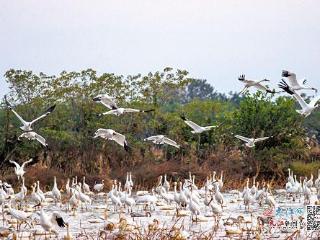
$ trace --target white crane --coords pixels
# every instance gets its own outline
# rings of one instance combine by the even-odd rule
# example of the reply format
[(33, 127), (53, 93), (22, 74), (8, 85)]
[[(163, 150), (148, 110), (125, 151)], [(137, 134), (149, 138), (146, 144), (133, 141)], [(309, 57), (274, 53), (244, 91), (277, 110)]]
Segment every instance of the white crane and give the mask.
[(18, 138), (18, 141), (21, 141), (21, 138), (27, 138), (29, 140), (36, 140), (40, 143), (45, 147), (48, 147), (48, 144), (46, 143), (46, 139), (37, 133), (33, 131), (28, 131), (30, 132), (25, 132), (21, 134)]
[(200, 133), (211, 130), (212, 129), (217, 127), (215, 126), (206, 126), (204, 127), (200, 126), (197, 124), (189, 120), (184, 116), (181, 116), (181, 118), (187, 125), (193, 129), (194, 130), (190, 132), (193, 133)]
[(55, 212), (54, 211), (50, 217), (43, 209), (41, 209), (40, 214), (40, 224), (42, 228), (50, 233), (53, 232), (57, 234), (59, 233), (55, 230), (56, 225), (62, 228), (66, 226), (66, 224), (65, 222), (59, 213)]
[(174, 141), (163, 135), (154, 135), (156, 136), (151, 136), (147, 138), (144, 139), (144, 141), (150, 141), (154, 143), (155, 144), (159, 144), (157, 145), (163, 144), (167, 144), (177, 148), (181, 148), (180, 147), (177, 143), (177, 142)]
[(167, 174), (165, 174), (164, 177), (164, 181), (163, 186), (167, 193), (168, 191), (169, 193), (170, 188), (170, 184), (168, 180), (167, 179)]
[(99, 102), (105, 106), (106, 107), (110, 109), (114, 109), (118, 108), (116, 102), (115, 103), (115, 98), (110, 96), (107, 94), (100, 94), (93, 98), (93, 101), (98, 102)]
[(23, 177), (25, 173), (24, 166), (25, 168), (26, 164), (30, 163), (34, 160), (33, 159), (29, 159), (28, 161), (23, 162), (23, 164), (21, 165), (16, 162), (12, 160), (9, 160), (9, 162), (15, 165), (15, 173), (17, 176), (19, 181), (20, 177), (21, 179), (25, 178)]
[(318, 103), (320, 99), (320, 95), (316, 96), (315, 97), (311, 99), (310, 103), (306, 103), (306, 101), (293, 89), (283, 80), (282, 81), (279, 85), (279, 87), (295, 98), (299, 104), (300, 104), (301, 108), (300, 110), (296, 110), (298, 113), (306, 117), (310, 115), (314, 110), (320, 106)]
[(42, 119), (49, 115), (55, 109), (56, 105), (54, 105), (48, 108), (42, 115), (35, 119), (31, 121), (25, 121), (12, 107), (6, 99), (6, 97), (5, 96), (6, 105), (7, 103), (9, 109), (13, 112), (23, 125), (19, 128), (25, 132), (28, 132), (33, 131), (32, 126), (33, 124), (41, 119)]
[(244, 74), (238, 77), (238, 80), (244, 83), (245, 85), (244, 89), (240, 92), (240, 94), (245, 92), (248, 88), (253, 87), (258, 88), (256, 89), (260, 90), (264, 92), (271, 93), (277, 93), (273, 90), (270, 90), (267, 86), (260, 84), (263, 82), (268, 82), (271, 80), (265, 79), (259, 81), (251, 80), (246, 79)]
[(52, 192), (52, 195), (54, 199), (56, 202), (61, 200), (61, 195), (60, 191), (57, 186), (56, 176), (54, 176), (54, 183), (53, 188), (51, 192)]
[(99, 116), (104, 115), (114, 115), (119, 116), (126, 113), (139, 113), (143, 112), (145, 113), (155, 111), (154, 109), (144, 110), (137, 109), (131, 108), (117, 108), (110, 110), (99, 115)]
[(94, 188), (95, 191), (99, 192), (103, 190), (104, 186), (104, 180), (102, 180), (101, 183), (96, 183), (93, 188)]
[(258, 142), (266, 140), (270, 138), (270, 137), (254, 138), (250, 138), (244, 137), (240, 135), (235, 135), (235, 137), (247, 143), (245, 145), (250, 148), (255, 147), (255, 144)]
[(29, 222), (27, 221), (31, 220), (30, 218), (32, 214), (24, 212), (24, 211), (16, 209), (11, 208), (10, 204), (8, 207), (8, 209), (4, 210), (4, 212), (10, 215), (11, 215), (11, 217), (17, 220), (18, 231), (20, 229), (20, 225), (23, 223), (25, 223), (29, 225), (30, 226)]
[(83, 181), (82, 186), (84, 193), (90, 193), (90, 187), (85, 181), (85, 176), (83, 176)]
[(307, 81), (306, 79), (298, 80), (297, 81), (296, 75), (295, 73), (287, 71), (288, 70), (283, 70), (282, 73), (282, 77), (284, 77), (288, 80), (290, 88), (293, 90), (297, 91), (300, 90), (315, 90), (313, 91), (317, 92), (317, 89), (312, 87), (305, 86), (305, 85)]
[(111, 129), (106, 129), (100, 128), (95, 132), (95, 136), (92, 138), (95, 138), (100, 137), (105, 139), (114, 141), (123, 147), (127, 152), (130, 149), (125, 137), (125, 136), (119, 133), (118, 133)]

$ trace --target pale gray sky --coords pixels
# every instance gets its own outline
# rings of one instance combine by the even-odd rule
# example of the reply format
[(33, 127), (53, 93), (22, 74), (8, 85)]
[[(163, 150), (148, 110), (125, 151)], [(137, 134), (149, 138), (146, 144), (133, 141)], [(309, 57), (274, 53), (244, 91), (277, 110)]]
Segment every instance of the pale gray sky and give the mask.
[[(298, 77), (306, 77), (312, 85), (320, 88), (320, 1), (316, 0), (165, 0), (44, 0), (0, 0), (0, 72), (2, 76), (9, 68), (25, 69), (37, 72), (42, 71), (49, 74), (56, 74), (64, 70), (68, 71), (85, 69), (90, 67), (102, 72), (113, 72), (117, 74), (132, 74), (160, 70), (167, 66), (188, 70), (195, 77), (207, 79), (217, 90), (225, 92), (239, 90), (242, 84), (237, 81), (237, 77), (241, 72), (252, 78), (270, 78), (276, 83), (281, 79), (281, 69), (288, 69), (297, 73)], [(0, 81), (0, 97), (8, 91), (3, 76)]]

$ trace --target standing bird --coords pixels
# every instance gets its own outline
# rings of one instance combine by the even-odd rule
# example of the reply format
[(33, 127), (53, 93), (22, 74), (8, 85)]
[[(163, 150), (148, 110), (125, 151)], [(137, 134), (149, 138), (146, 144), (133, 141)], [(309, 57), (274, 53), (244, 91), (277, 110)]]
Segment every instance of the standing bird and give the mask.
[(5, 98), (6, 103), (11, 111), (13, 112), (23, 125), (19, 128), (25, 132), (29, 132), (33, 131), (32, 126), (34, 123), (41, 119), (46, 117), (47, 116), (51, 113), (52, 113), (56, 106), (57, 105), (54, 105), (48, 108), (42, 115), (35, 119), (31, 121), (26, 121), (16, 112)]
[(52, 192), (52, 195), (54, 199), (56, 202), (61, 200), (61, 195), (60, 191), (57, 186), (56, 176), (54, 176), (54, 184), (53, 188), (51, 192)]
[(189, 120), (184, 116), (181, 116), (181, 119), (189, 126), (194, 130), (190, 132), (193, 133), (201, 133), (205, 131), (208, 131), (216, 127), (217, 126), (206, 126), (204, 127), (200, 126), (197, 124)]
[(240, 135), (235, 135), (235, 137), (247, 143), (245, 145), (250, 148), (255, 147), (255, 143), (269, 139), (270, 137), (254, 138), (250, 138), (244, 137)]
[(293, 96), (298, 102), (300, 104), (301, 108), (300, 110), (296, 110), (298, 113), (306, 117), (310, 115), (314, 109), (315, 111), (315, 109), (320, 106), (318, 103), (320, 99), (320, 95), (316, 96), (311, 100), (309, 104), (307, 104), (303, 98), (283, 80), (282, 81), (278, 86), (289, 94)]
[(248, 88), (253, 87), (258, 88), (256, 89), (260, 90), (264, 92), (271, 93), (277, 93), (273, 90), (270, 90), (268, 87), (261, 84), (263, 82), (268, 82), (271, 80), (265, 79), (259, 81), (251, 80), (246, 79), (244, 74), (238, 77), (238, 80), (244, 83), (245, 85), (244, 89), (240, 92), (240, 94), (245, 92)]
[(125, 150), (128, 151), (130, 150), (129, 146), (126, 140), (125, 136), (119, 133), (118, 133), (111, 129), (107, 129), (99, 128), (95, 133), (94, 138), (100, 137), (108, 140), (112, 140), (116, 142), (123, 147), (124, 147)]
[(101, 183), (99, 183), (95, 184), (93, 188), (94, 188), (95, 191), (99, 192), (103, 190), (104, 186), (104, 180), (102, 180)]
[(302, 90), (314, 90), (316, 93), (318, 90), (316, 88), (310, 87), (305, 86), (305, 85), (307, 81), (306, 79), (303, 79), (299, 81), (297, 80), (296, 75), (295, 73), (287, 71), (288, 70), (283, 70), (282, 73), (282, 77), (284, 77), (288, 80), (290, 88), (295, 91)]
[(154, 109), (144, 110), (135, 109), (131, 108), (116, 108), (114, 109), (113, 109), (104, 113), (100, 114), (99, 115), (99, 116), (104, 115), (114, 115), (119, 116), (126, 113), (130, 113), (149, 112), (155, 111)]
[(180, 146), (174, 141), (168, 138), (163, 135), (154, 135), (156, 136), (151, 136), (147, 138), (144, 139), (144, 141), (150, 141), (156, 144), (167, 144), (173, 146), (177, 148), (180, 148)]
[(24, 167), (27, 166), (25, 165), (33, 161), (33, 159), (29, 159), (28, 161), (23, 162), (23, 164), (21, 166), (16, 162), (12, 160), (9, 160), (9, 162), (15, 165), (15, 173), (17, 176), (19, 181), (20, 178), (23, 179), (25, 178), (23, 177), (25, 173)]

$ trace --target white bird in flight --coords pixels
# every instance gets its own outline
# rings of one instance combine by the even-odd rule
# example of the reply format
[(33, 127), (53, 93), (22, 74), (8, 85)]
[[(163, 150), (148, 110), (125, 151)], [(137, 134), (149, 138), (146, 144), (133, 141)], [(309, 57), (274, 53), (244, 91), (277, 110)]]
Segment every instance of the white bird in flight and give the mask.
[(23, 164), (21, 165), (16, 162), (12, 160), (9, 160), (9, 162), (15, 165), (15, 173), (17, 176), (19, 181), (20, 178), (22, 178), (22, 180), (25, 173), (24, 167), (27, 166), (25, 165), (33, 161), (33, 159), (29, 159), (28, 161), (23, 162)]
[(154, 111), (154, 109), (144, 110), (135, 109), (131, 108), (116, 108), (101, 114), (99, 114), (99, 116), (104, 115), (114, 115), (119, 116), (125, 113), (132, 113), (145, 112), (149, 112)]
[(240, 135), (235, 135), (235, 137), (247, 143), (245, 145), (250, 148), (255, 147), (255, 143), (269, 139), (270, 137), (254, 138), (250, 138), (244, 137)]
[(320, 98), (320, 95), (316, 96), (311, 100), (309, 104), (293, 89), (283, 80), (282, 81), (279, 85), (279, 87), (294, 97), (298, 102), (300, 104), (301, 108), (300, 110), (296, 110), (298, 113), (306, 117), (310, 115), (312, 112), (314, 110), (320, 106), (318, 102), (319, 102)]
[(11, 111), (13, 112), (23, 125), (23, 126), (20, 127), (20, 129), (26, 132), (28, 132), (33, 131), (32, 126), (34, 123), (41, 119), (46, 117), (47, 116), (55, 109), (56, 105), (54, 105), (48, 108), (42, 115), (35, 119), (31, 121), (26, 121), (16, 112), (5, 98), (6, 103)]
[(99, 128), (95, 133), (94, 138), (100, 137), (108, 140), (112, 140), (116, 142), (123, 147), (127, 152), (130, 149), (125, 137), (125, 136), (119, 133), (118, 133), (111, 129), (107, 129)]
[(201, 133), (205, 131), (208, 131), (216, 127), (217, 126), (206, 126), (204, 127), (200, 126), (197, 124), (189, 120), (184, 116), (181, 116), (182, 120), (189, 126), (193, 129), (192, 133)]
[(315, 92), (319, 91), (315, 88), (306, 86), (305, 85), (307, 81), (306, 79), (298, 80), (297, 81), (296, 75), (295, 73), (287, 71), (288, 70), (283, 70), (282, 73), (282, 77), (285, 77), (288, 81), (289, 84), (288, 85), (290, 86), (291, 90), (296, 90), (294, 91), (301, 90), (314, 90)]
[(93, 101), (98, 102), (99, 102), (105, 106), (106, 107), (110, 109), (116, 109), (118, 108), (116, 102), (115, 103), (115, 98), (110, 96), (107, 94), (100, 94), (93, 98)]
[(273, 90), (270, 90), (267, 86), (260, 84), (263, 82), (268, 82), (271, 80), (265, 79), (259, 81), (251, 80), (246, 79), (244, 74), (238, 77), (238, 80), (244, 83), (245, 85), (244, 89), (239, 93), (244, 93), (248, 88), (253, 87), (258, 88), (256, 89), (260, 90), (264, 92), (271, 93), (277, 93)]
[(28, 139), (29, 140), (36, 140), (41, 143), (44, 147), (48, 147), (48, 143), (47, 145), (45, 138), (33, 131), (27, 131), (29, 132), (25, 132), (21, 134), (18, 138), (19, 142), (23, 137)]
[(177, 148), (180, 148), (180, 146), (174, 141), (170, 139), (163, 135), (154, 135), (156, 136), (151, 136), (147, 138), (144, 139), (144, 141), (150, 141), (154, 143), (155, 144), (167, 144), (173, 146)]

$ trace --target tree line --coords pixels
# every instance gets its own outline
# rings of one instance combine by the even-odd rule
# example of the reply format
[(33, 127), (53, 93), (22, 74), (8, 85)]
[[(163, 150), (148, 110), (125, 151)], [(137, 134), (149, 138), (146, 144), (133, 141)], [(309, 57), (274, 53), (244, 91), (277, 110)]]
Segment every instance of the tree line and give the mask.
[[(77, 72), (62, 72), (56, 76), (50, 76), (43, 73), (37, 74), (31, 71), (10, 69), (4, 75), (10, 89), (7, 98), (18, 112), (26, 119), (31, 119), (39, 114), (50, 105), (57, 104), (56, 111), (35, 126), (37, 132), (46, 138), (49, 145), (49, 149), (44, 149), (40, 144), (26, 140), (18, 143), (17, 138), (20, 134), (19, 121), (8, 109), (3, 99), (0, 110), (0, 166), (9, 166), (8, 159), (24, 160), (33, 157), (35, 163), (68, 175), (73, 174), (103, 175), (112, 178), (129, 170), (135, 172), (142, 184), (165, 172), (173, 176), (186, 174), (191, 170), (203, 177), (213, 170), (225, 170), (230, 178), (256, 176), (278, 179), (284, 179), (286, 168), (297, 162), (302, 163), (317, 162), (320, 156), (318, 144), (320, 128), (318, 111), (306, 119), (297, 114), (295, 101), (288, 97), (268, 95), (261, 92), (242, 95), (232, 92), (226, 94), (217, 92), (206, 80), (191, 78), (186, 70), (166, 69), (144, 75), (139, 74), (126, 76), (109, 73), (98, 74), (93, 68)], [(116, 98), (119, 106), (147, 109), (153, 108), (157, 111), (151, 113), (129, 114), (119, 116), (96, 116), (107, 109), (102, 105), (95, 103), (92, 98), (101, 93), (106, 93)], [(129, 154), (113, 143), (91, 138), (98, 128), (110, 128), (125, 135), (132, 150)], [(165, 134), (182, 145), (180, 150), (164, 146), (157, 146), (144, 142), (143, 139), (154, 134)], [(214, 130), (198, 135), (192, 134), (189, 127), (179, 118), (182, 114), (200, 125), (218, 125)], [(247, 149), (234, 137), (235, 133), (250, 137), (274, 136), (268, 140), (259, 144), (253, 149)], [(1, 167), (4, 173), (9, 171), (7, 167)]]

